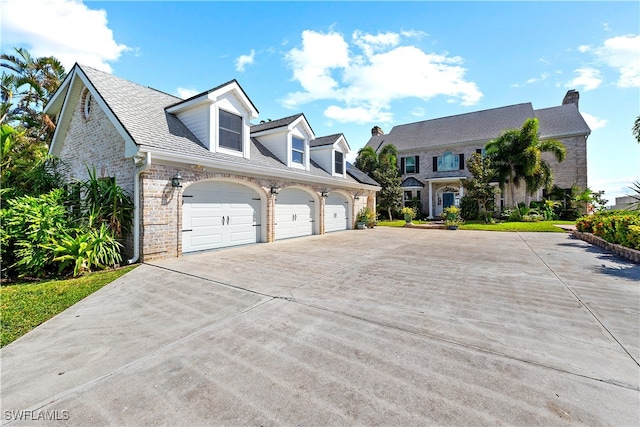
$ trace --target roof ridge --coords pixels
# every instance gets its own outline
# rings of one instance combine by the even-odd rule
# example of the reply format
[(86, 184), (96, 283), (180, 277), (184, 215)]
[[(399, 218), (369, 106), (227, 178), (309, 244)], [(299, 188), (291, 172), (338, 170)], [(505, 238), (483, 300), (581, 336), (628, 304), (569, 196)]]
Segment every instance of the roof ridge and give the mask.
[(416, 125), (414, 124), (429, 122), (458, 117), (486, 112), (491, 111), (511, 108), (521, 106), (527, 105), (531, 106), (532, 111), (533, 110), (533, 106), (531, 102), (524, 102), (526, 103), (521, 103), (504, 106), (500, 107), (490, 108), (482, 110), (478, 110), (470, 112), (463, 113), (446, 116), (414, 122), (397, 125), (391, 129), (398, 127), (410, 125)]

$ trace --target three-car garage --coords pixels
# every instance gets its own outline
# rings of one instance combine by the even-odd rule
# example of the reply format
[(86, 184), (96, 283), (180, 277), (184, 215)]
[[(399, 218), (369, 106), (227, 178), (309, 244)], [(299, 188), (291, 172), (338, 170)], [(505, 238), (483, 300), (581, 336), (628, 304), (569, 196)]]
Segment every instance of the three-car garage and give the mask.
[[(266, 202), (267, 195), (254, 188), (239, 182), (217, 181), (204, 181), (189, 185), (182, 195), (182, 252), (187, 253), (266, 241), (266, 230)], [(275, 240), (306, 236), (320, 233), (319, 221), (320, 213), (318, 206), (321, 198), (310, 190), (294, 187), (282, 188), (275, 197), (273, 209), (273, 227)], [(338, 192), (331, 192), (324, 200), (324, 232), (331, 232), (350, 229), (351, 206), (348, 197)]]

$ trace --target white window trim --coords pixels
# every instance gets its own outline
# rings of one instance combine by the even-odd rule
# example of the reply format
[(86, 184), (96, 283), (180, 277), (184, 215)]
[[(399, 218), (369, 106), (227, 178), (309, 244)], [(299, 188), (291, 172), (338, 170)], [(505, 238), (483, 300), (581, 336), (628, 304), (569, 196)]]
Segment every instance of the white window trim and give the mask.
[[(220, 108), (214, 104), (212, 106), (212, 119), (215, 117), (215, 126), (212, 121), (212, 129), (214, 129), (215, 137), (215, 152), (218, 152), (235, 156), (242, 157), (249, 159), (250, 146), (249, 141), (249, 135), (250, 131), (246, 114), (239, 114), (236, 112), (221, 108)], [(220, 122), (219, 120), (220, 110), (241, 118), (242, 120), (242, 133), (241, 138), (242, 150), (233, 150), (220, 145)]]
[[(288, 159), (289, 167), (297, 168), (305, 170), (309, 170), (309, 149), (308, 138), (297, 134), (289, 134), (288, 143)], [(295, 138), (303, 141), (303, 163), (293, 162), (293, 154), (294, 150), (293, 145), (293, 139)], [(300, 150), (295, 150), (296, 152), (300, 152)]]
[[(332, 150), (332, 163), (333, 175), (335, 176), (339, 176), (344, 177), (346, 164), (346, 154), (338, 150)], [(335, 168), (336, 161), (335, 156), (336, 158), (336, 153), (341, 153), (342, 155), (342, 171), (336, 171)]]

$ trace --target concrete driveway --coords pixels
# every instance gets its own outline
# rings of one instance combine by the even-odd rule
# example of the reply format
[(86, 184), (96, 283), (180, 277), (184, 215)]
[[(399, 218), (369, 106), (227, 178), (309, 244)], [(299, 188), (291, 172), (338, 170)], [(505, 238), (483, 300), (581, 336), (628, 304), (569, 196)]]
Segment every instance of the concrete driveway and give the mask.
[(2, 423), (9, 425), (574, 425), (639, 425), (640, 417), (640, 268), (565, 234), (517, 233), (396, 229), (380, 227), (202, 253), (140, 266), (2, 350)]

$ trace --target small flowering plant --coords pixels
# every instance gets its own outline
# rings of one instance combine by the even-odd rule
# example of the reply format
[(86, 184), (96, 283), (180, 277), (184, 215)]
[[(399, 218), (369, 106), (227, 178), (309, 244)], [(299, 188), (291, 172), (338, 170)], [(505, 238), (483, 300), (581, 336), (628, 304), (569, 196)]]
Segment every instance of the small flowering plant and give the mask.
[(402, 207), (401, 213), (406, 217), (411, 217), (409, 218), (414, 219), (416, 217), (416, 213), (417, 214), (415, 209), (411, 207), (405, 207), (403, 209)]

